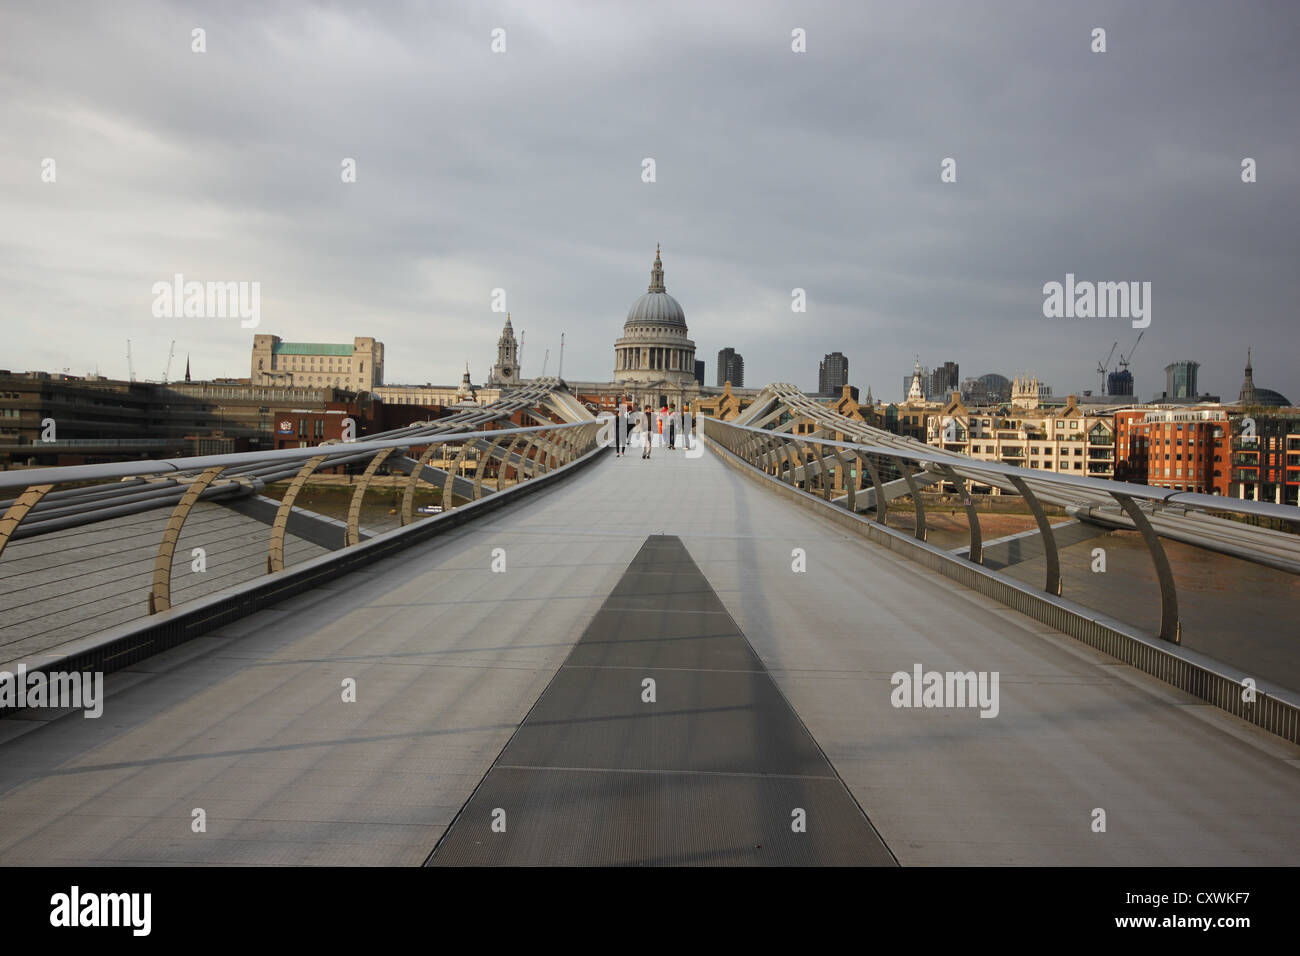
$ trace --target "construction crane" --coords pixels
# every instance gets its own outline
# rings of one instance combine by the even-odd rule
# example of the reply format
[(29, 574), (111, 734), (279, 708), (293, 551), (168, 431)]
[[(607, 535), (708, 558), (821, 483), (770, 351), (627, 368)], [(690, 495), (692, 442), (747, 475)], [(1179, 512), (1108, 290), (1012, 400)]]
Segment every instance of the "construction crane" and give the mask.
[(521, 330), (520, 334), (516, 359), (516, 372), (519, 379), (522, 380), (522, 360), (526, 330)]
[(175, 340), (172, 340), (166, 365), (162, 379), (162, 383), (165, 384), (169, 381), (170, 367), (174, 358), (174, 354)]
[(1108, 371), (1108, 366), (1110, 361), (1113, 356), (1118, 345), (1117, 341), (1113, 343), (1109, 354), (1104, 362), (1099, 361), (1098, 367), (1097, 371), (1101, 378), (1101, 394), (1106, 395), (1106, 375)]
[(1131, 362), (1131, 358), (1142, 338), (1144, 334), (1144, 330), (1140, 332), (1140, 333), (1134, 345), (1130, 350), (1126, 357), (1122, 352), (1119, 362), (1119, 366), (1122, 368), (1127, 369)]
[(127, 338), (127, 347), (126, 351), (128, 364), (129, 381), (133, 383), (135, 382), (135, 375), (132, 361), (130, 340)]
[(562, 331), (561, 338), (559, 361), (559, 368), (556, 376), (562, 379), (562, 375), (564, 351), (564, 342), (565, 336)]
[(545, 377), (547, 365), (549, 360), (549, 347), (545, 353), (541, 376), (540, 377)]

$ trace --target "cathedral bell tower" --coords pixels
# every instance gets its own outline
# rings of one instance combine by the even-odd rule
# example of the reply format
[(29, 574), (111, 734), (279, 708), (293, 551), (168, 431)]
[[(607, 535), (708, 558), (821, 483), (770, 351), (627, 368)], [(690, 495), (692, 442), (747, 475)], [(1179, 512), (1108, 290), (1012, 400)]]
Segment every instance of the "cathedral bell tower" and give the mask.
[(509, 313), (498, 344), (498, 360), (491, 370), (488, 385), (499, 386), (517, 385), (521, 382), (518, 364), (518, 344), (514, 334)]

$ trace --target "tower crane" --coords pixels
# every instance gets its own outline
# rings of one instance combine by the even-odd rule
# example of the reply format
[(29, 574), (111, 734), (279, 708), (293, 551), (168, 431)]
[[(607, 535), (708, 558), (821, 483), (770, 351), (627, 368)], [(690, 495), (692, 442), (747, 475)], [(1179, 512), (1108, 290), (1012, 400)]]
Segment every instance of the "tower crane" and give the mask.
[(175, 340), (172, 340), (166, 365), (162, 379), (163, 384), (166, 384), (169, 380), (170, 369), (174, 356)]
[(128, 364), (129, 381), (133, 383), (135, 382), (135, 375), (132, 361), (130, 340), (127, 338), (127, 347), (126, 351)]
[(1110, 353), (1104, 361), (1099, 361), (1098, 367), (1097, 371), (1101, 378), (1101, 394), (1106, 395), (1106, 376), (1108, 369), (1107, 367), (1119, 343), (1117, 341), (1113, 343)]
[(1142, 338), (1145, 330), (1140, 332), (1134, 345), (1130, 350), (1127, 356), (1122, 353), (1118, 364), (1123, 368), (1127, 369), (1131, 362), (1131, 358)]

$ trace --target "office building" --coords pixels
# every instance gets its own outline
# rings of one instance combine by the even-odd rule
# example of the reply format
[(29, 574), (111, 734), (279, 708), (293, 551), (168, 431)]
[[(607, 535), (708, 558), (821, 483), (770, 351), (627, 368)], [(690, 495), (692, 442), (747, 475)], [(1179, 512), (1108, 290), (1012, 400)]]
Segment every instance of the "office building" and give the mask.
[(839, 396), (844, 385), (848, 384), (848, 359), (840, 352), (836, 351), (825, 355), (823, 360), (819, 363), (818, 386), (818, 394), (824, 396)]
[(721, 387), (729, 381), (735, 389), (743, 387), (744, 373), (744, 364), (743, 357), (732, 348), (723, 348), (718, 354), (717, 386)]

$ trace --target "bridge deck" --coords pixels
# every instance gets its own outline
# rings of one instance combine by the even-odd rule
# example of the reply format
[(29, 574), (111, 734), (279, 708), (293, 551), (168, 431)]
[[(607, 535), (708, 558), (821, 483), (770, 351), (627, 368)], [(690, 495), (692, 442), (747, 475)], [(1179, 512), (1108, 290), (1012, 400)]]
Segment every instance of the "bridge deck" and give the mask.
[[(489, 771), (651, 534), (678, 536), (739, 631), (900, 863), (1282, 864), (1300, 857), (1300, 751), (810, 515), (738, 476), (707, 454), (699, 461), (657, 450), (652, 460), (606, 458), (558, 487), (311, 594), (305, 594), (116, 676), (103, 718), (0, 721), (0, 863), (296, 863), (417, 864), (424, 860)], [(985, 720), (973, 709), (895, 709), (890, 702), (890, 674), (918, 665), (940, 671), (999, 671), (999, 715)], [(722, 739), (691, 746), (679, 736), (663, 742), (688, 760), (724, 762), (729, 752)], [(725, 799), (679, 805), (698, 827), (736, 809)], [(806, 549), (808, 572), (791, 571), (793, 548)], [(341, 681), (357, 680), (357, 702), (341, 701)], [(1107, 831), (1092, 832), (1094, 807), (1106, 810)], [(206, 833), (191, 832), (194, 809), (206, 811)], [(491, 570), (495, 547), (505, 551), (505, 573)], [(581, 788), (570, 794), (575, 814), (585, 812)]]
[(652, 535), (645, 544), (436, 851), (431, 862), (438, 865), (626, 865), (667, 864), (823, 865), (890, 864), (894, 861), (677, 537)]

